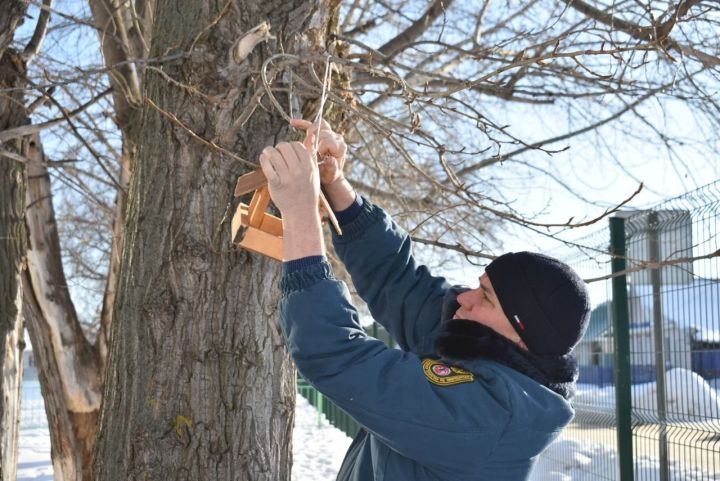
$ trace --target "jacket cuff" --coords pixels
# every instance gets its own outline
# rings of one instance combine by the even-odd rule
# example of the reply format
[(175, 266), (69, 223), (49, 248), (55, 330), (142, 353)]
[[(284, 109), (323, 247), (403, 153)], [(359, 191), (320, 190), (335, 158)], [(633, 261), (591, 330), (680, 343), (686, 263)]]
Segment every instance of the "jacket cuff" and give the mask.
[(382, 211), (365, 198), (360, 198), (360, 202), (359, 211), (351, 222), (342, 227), (343, 234), (340, 236), (333, 230), (331, 230), (334, 243), (341, 243), (350, 242), (362, 236), (368, 228), (382, 217)]
[(290, 274), (307, 266), (320, 263), (321, 261), (325, 260), (325, 256), (321, 255), (317, 255), (313, 256), (309, 256), (298, 259), (283, 262), (283, 274)]
[(337, 220), (340, 226), (343, 227), (349, 224), (358, 216), (362, 209), (363, 203), (363, 198), (356, 194), (354, 202), (350, 206), (343, 210), (334, 212)]
[(311, 256), (297, 260), (300, 261), (320, 257), (321, 259), (310, 261), (290, 271), (285, 264), (283, 267), (283, 275), (281, 281), (281, 292), (283, 296), (306, 289), (323, 280), (334, 280), (332, 268), (324, 256)]

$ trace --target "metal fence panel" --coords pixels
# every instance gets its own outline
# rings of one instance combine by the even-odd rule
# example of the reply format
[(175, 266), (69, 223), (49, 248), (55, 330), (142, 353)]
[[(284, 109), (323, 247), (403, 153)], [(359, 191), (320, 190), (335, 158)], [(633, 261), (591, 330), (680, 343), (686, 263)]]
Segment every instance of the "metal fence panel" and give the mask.
[[(613, 470), (589, 475), (588, 479), (623, 479), (674, 481), (720, 479), (720, 400), (717, 389), (720, 384), (720, 300), (718, 222), (720, 207), (720, 181), (647, 210), (625, 215), (625, 227), (628, 328), (623, 334), (629, 337), (630, 378), (632, 383), (630, 406), (618, 405), (611, 394), (617, 386), (615, 342), (621, 333), (613, 332), (613, 298), (610, 294), (608, 239), (601, 231), (577, 241), (575, 245), (556, 255), (574, 267), (583, 278), (597, 280), (589, 284), (594, 308), (587, 334), (576, 350), (580, 366), (579, 391), (574, 404), (578, 415), (564, 435), (621, 449)], [(631, 414), (634, 473), (620, 477), (617, 463), (623, 448), (610, 440), (618, 426), (618, 414), (628, 409)]]
[[(576, 413), (573, 423), (564, 430), (560, 442), (566, 444), (567, 450), (549, 449), (543, 456), (549, 456), (558, 464), (575, 467), (575, 472), (580, 474), (583, 480), (617, 480), (619, 471), (615, 381), (614, 340), (610, 334), (613, 330), (614, 310), (612, 299), (612, 282), (609, 277), (612, 271), (610, 249), (610, 230), (606, 227), (580, 239), (560, 252), (550, 253), (573, 267), (583, 279), (605, 278), (600, 281), (588, 284), (593, 307), (589, 324), (584, 340), (575, 348), (580, 372), (576, 394), (573, 404)], [(581, 452), (592, 457), (592, 462), (577, 462)]]

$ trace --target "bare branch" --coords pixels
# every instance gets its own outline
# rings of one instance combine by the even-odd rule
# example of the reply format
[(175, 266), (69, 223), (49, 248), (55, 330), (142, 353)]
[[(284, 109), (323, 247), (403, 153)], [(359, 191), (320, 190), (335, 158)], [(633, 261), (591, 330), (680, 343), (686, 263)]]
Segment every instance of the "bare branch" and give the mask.
[[(142, 95), (140, 87), (140, 79), (134, 63), (124, 63), (129, 59), (139, 57), (140, 52), (135, 52), (134, 45), (129, 39), (128, 29), (124, 16), (129, 2), (123, 2), (124, 6), (116, 7), (111, 0), (90, 0), (89, 2), (97, 29), (101, 32), (100, 39), (106, 66), (121, 65), (115, 70), (111, 71), (110, 80), (113, 87), (117, 121), (121, 130), (127, 126), (131, 112), (142, 104)], [(132, 18), (132, 14), (128, 13), (128, 17)], [(136, 32), (140, 36), (143, 32)]]
[(720, 58), (699, 50), (689, 45), (680, 44), (670, 37), (671, 31), (679, 19), (685, 15), (694, 6), (700, 4), (703, 0), (682, 0), (678, 6), (675, 13), (663, 24), (645, 27), (624, 20), (611, 13), (606, 12), (592, 6), (582, 0), (561, 0), (566, 4), (581, 13), (613, 29), (624, 32), (636, 39), (648, 42), (656, 42), (661, 48), (675, 50), (695, 58), (708, 67), (720, 66)]
[(40, 50), (46, 34), (49, 22), (52, 5), (53, 0), (43, 0), (43, 4), (45, 8), (41, 9), (37, 24), (32, 37), (28, 44), (26, 46), (23, 52), (23, 57), (28, 64), (31, 60)]
[(256, 169), (260, 166), (242, 158), (213, 142), (203, 138), (188, 127), (173, 114), (164, 110), (147, 97), (145, 97), (145, 102), (187, 133), (190, 137), (211, 149), (219, 153), (226, 155), (235, 160), (253, 169)]
[(585, 279), (583, 280), (587, 283), (590, 283), (609, 279), (629, 274), (630, 273), (651, 269), (658, 269), (663, 267), (695, 262), (695, 261), (715, 258), (720, 256), (720, 250), (717, 250), (708, 254), (699, 256), (681, 257), (673, 259), (668, 259), (661, 261), (651, 261), (639, 260), (625, 257), (626, 260), (629, 260), (637, 265), (608, 275)]
[(467, 257), (479, 258), (493, 260), (497, 257), (483, 252), (470, 249), (460, 243), (452, 244), (447, 243), (436, 240), (427, 239), (419, 237), (412, 236), (412, 241), (421, 244), (439, 247), (446, 250), (456, 251)]
[(0, 144), (13, 139), (22, 137), (38, 133), (43, 130), (65, 122), (71, 119), (75, 116), (84, 111), (103, 97), (111, 92), (111, 89), (107, 89), (80, 106), (73, 110), (68, 112), (58, 104), (58, 106), (63, 114), (61, 117), (37, 124), (31, 124), (2, 131), (0, 131)]
[(413, 42), (422, 35), (439, 16), (445, 13), (447, 9), (451, 6), (454, 0), (435, 0), (425, 13), (415, 22), (397, 36), (386, 43), (377, 50), (389, 59), (395, 56), (409, 44)]

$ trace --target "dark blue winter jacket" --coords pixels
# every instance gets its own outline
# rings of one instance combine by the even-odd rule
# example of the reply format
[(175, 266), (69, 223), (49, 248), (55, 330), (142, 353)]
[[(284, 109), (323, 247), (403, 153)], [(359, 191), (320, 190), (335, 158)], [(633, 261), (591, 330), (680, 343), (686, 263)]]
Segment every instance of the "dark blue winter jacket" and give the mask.
[(433, 340), (440, 327), (443, 298), (450, 286), (444, 278), (433, 276), (413, 259), (410, 238), (383, 210), (365, 201), (352, 222), (343, 226), (343, 235), (334, 237), (336, 251), (345, 264), (361, 297), (365, 300), (375, 320), (384, 325), (402, 349), (393, 349), (364, 333), (345, 284), (335, 279), (329, 264), (320, 257), (293, 269), (286, 268), (282, 281), (281, 324), (297, 368), (308, 381), (365, 427), (351, 445), (337, 479), (341, 481), (526, 480), (539, 453), (552, 442), (574, 414), (570, 404), (561, 396), (523, 374), (500, 363), (479, 359), (451, 364), (433, 354)]

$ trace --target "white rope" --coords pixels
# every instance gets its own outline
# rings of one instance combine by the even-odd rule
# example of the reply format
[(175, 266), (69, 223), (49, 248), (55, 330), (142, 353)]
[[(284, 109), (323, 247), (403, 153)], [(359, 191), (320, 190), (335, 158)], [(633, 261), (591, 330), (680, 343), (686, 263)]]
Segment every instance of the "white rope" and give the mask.
[(326, 58), (325, 70), (323, 78), (323, 83), (319, 108), (316, 117), (315, 122), (317, 126), (317, 132), (314, 141), (314, 150), (313, 154), (316, 158), (318, 165), (322, 164), (323, 161), (317, 159), (317, 153), (319, 148), (320, 134), (320, 130), (323, 119), (323, 114), (325, 103), (329, 93), (330, 65), (331, 56), (328, 54)]
[[(290, 76), (288, 88), (288, 98), (290, 114), (286, 113), (274, 95), (267, 77), (267, 69), (270, 63), (275, 60), (281, 58), (292, 59), (299, 63), (302, 59), (300, 57), (291, 54), (279, 53), (272, 56), (265, 60), (260, 71), (263, 86), (271, 102), (282, 116), (289, 122), (293, 117), (293, 88), (292, 81), (293, 75), (292, 71), (289, 72)], [(325, 70), (322, 82), (322, 86), (319, 109), (313, 122), (318, 127), (318, 133), (315, 137), (314, 142), (314, 151), (313, 156), (316, 157), (319, 146), (319, 132), (323, 119), (323, 113), (326, 101), (329, 95), (331, 71), (331, 55), (326, 53), (325, 62)], [(317, 76), (311, 64), (310, 68), (314, 76), (317, 80)], [(322, 164), (321, 160), (318, 164)]]
[(289, 75), (288, 94), (289, 114), (290, 118), (294, 118), (293, 109), (293, 74), (292, 69), (289, 69), (288, 72)]

